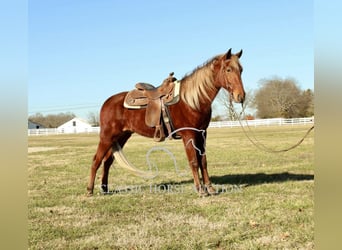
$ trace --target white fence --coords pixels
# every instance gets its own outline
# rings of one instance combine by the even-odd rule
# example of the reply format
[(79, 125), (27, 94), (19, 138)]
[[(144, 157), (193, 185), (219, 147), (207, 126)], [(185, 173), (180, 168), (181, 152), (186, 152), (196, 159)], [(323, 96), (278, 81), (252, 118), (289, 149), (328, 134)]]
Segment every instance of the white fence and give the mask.
[[(281, 118), (259, 119), (245, 121), (244, 119), (241, 123), (245, 127), (248, 123), (248, 126), (273, 126), (296, 125), (305, 125), (314, 123), (314, 117), (310, 117), (308, 118), (293, 118), (289, 119)], [(28, 136), (35, 135), (52, 135), (65, 134), (67, 133), (56, 128), (49, 128), (45, 129), (28, 129)], [(210, 128), (233, 127), (237, 127), (241, 126), (239, 121), (219, 121), (215, 122), (211, 122), (209, 125)], [(78, 131), (74, 130), (74, 133), (99, 133), (100, 129), (99, 127), (93, 127)]]
[(99, 127), (93, 127), (89, 128), (86, 128), (82, 130), (78, 129), (71, 132), (66, 131), (61, 129), (54, 128), (50, 128), (32, 129), (28, 129), (28, 135), (52, 135), (67, 134), (86, 133), (99, 133), (100, 129)]
[[(249, 125), (247, 126), (255, 126), (253, 127), (260, 126), (273, 126), (294, 125), (300, 125), (313, 124), (314, 122), (314, 117), (310, 117), (308, 118), (293, 118), (289, 119), (281, 118), (259, 119), (244, 121), (246, 120), (240, 121), (243, 126)], [(211, 122), (208, 126), (214, 128), (227, 127), (237, 127), (241, 126), (239, 121), (220, 121), (216, 122)]]

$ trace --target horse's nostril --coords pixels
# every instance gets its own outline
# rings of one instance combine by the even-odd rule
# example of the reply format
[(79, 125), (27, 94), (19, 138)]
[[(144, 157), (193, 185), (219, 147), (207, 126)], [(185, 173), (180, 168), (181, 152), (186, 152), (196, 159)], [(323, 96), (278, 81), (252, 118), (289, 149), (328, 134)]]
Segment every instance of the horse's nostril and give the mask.
[(243, 103), (244, 99), (240, 94), (238, 94), (237, 99), (237, 100), (239, 103)]
[(245, 101), (245, 95), (242, 95), (238, 94), (238, 100), (241, 104), (242, 103)]

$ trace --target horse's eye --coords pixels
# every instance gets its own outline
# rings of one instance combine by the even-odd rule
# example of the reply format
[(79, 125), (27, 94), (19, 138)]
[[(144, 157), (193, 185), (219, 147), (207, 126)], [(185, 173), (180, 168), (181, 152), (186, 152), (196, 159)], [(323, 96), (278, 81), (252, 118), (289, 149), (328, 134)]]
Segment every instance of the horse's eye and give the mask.
[(227, 68), (227, 72), (231, 72), (233, 70), (231, 68)]

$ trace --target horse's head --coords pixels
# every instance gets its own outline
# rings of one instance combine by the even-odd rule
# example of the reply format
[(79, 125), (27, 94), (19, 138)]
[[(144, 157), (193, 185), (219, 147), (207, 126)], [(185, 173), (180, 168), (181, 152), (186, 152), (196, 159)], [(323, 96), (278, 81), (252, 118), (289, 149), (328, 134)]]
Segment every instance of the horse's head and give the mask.
[(231, 95), (234, 101), (238, 103), (243, 103), (245, 99), (245, 93), (241, 77), (242, 71), (242, 67), (239, 62), (239, 58), (240, 58), (242, 54), (242, 50), (236, 54), (232, 54), (230, 48), (229, 51), (225, 54), (216, 58), (213, 62), (212, 66), (216, 76), (215, 79), (215, 85), (218, 87), (222, 87), (226, 89)]

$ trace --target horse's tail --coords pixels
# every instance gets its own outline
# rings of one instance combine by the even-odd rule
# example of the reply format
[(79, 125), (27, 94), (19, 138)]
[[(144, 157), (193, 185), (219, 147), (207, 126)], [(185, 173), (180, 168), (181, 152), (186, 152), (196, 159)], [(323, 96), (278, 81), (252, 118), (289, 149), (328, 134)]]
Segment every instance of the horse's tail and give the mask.
[(134, 174), (141, 177), (150, 179), (156, 177), (156, 174), (153, 174), (150, 168), (150, 171), (143, 171), (137, 168), (131, 163), (128, 160), (125, 156), (120, 145), (116, 142), (117, 143), (113, 144), (112, 148), (114, 156), (120, 166), (130, 171)]

